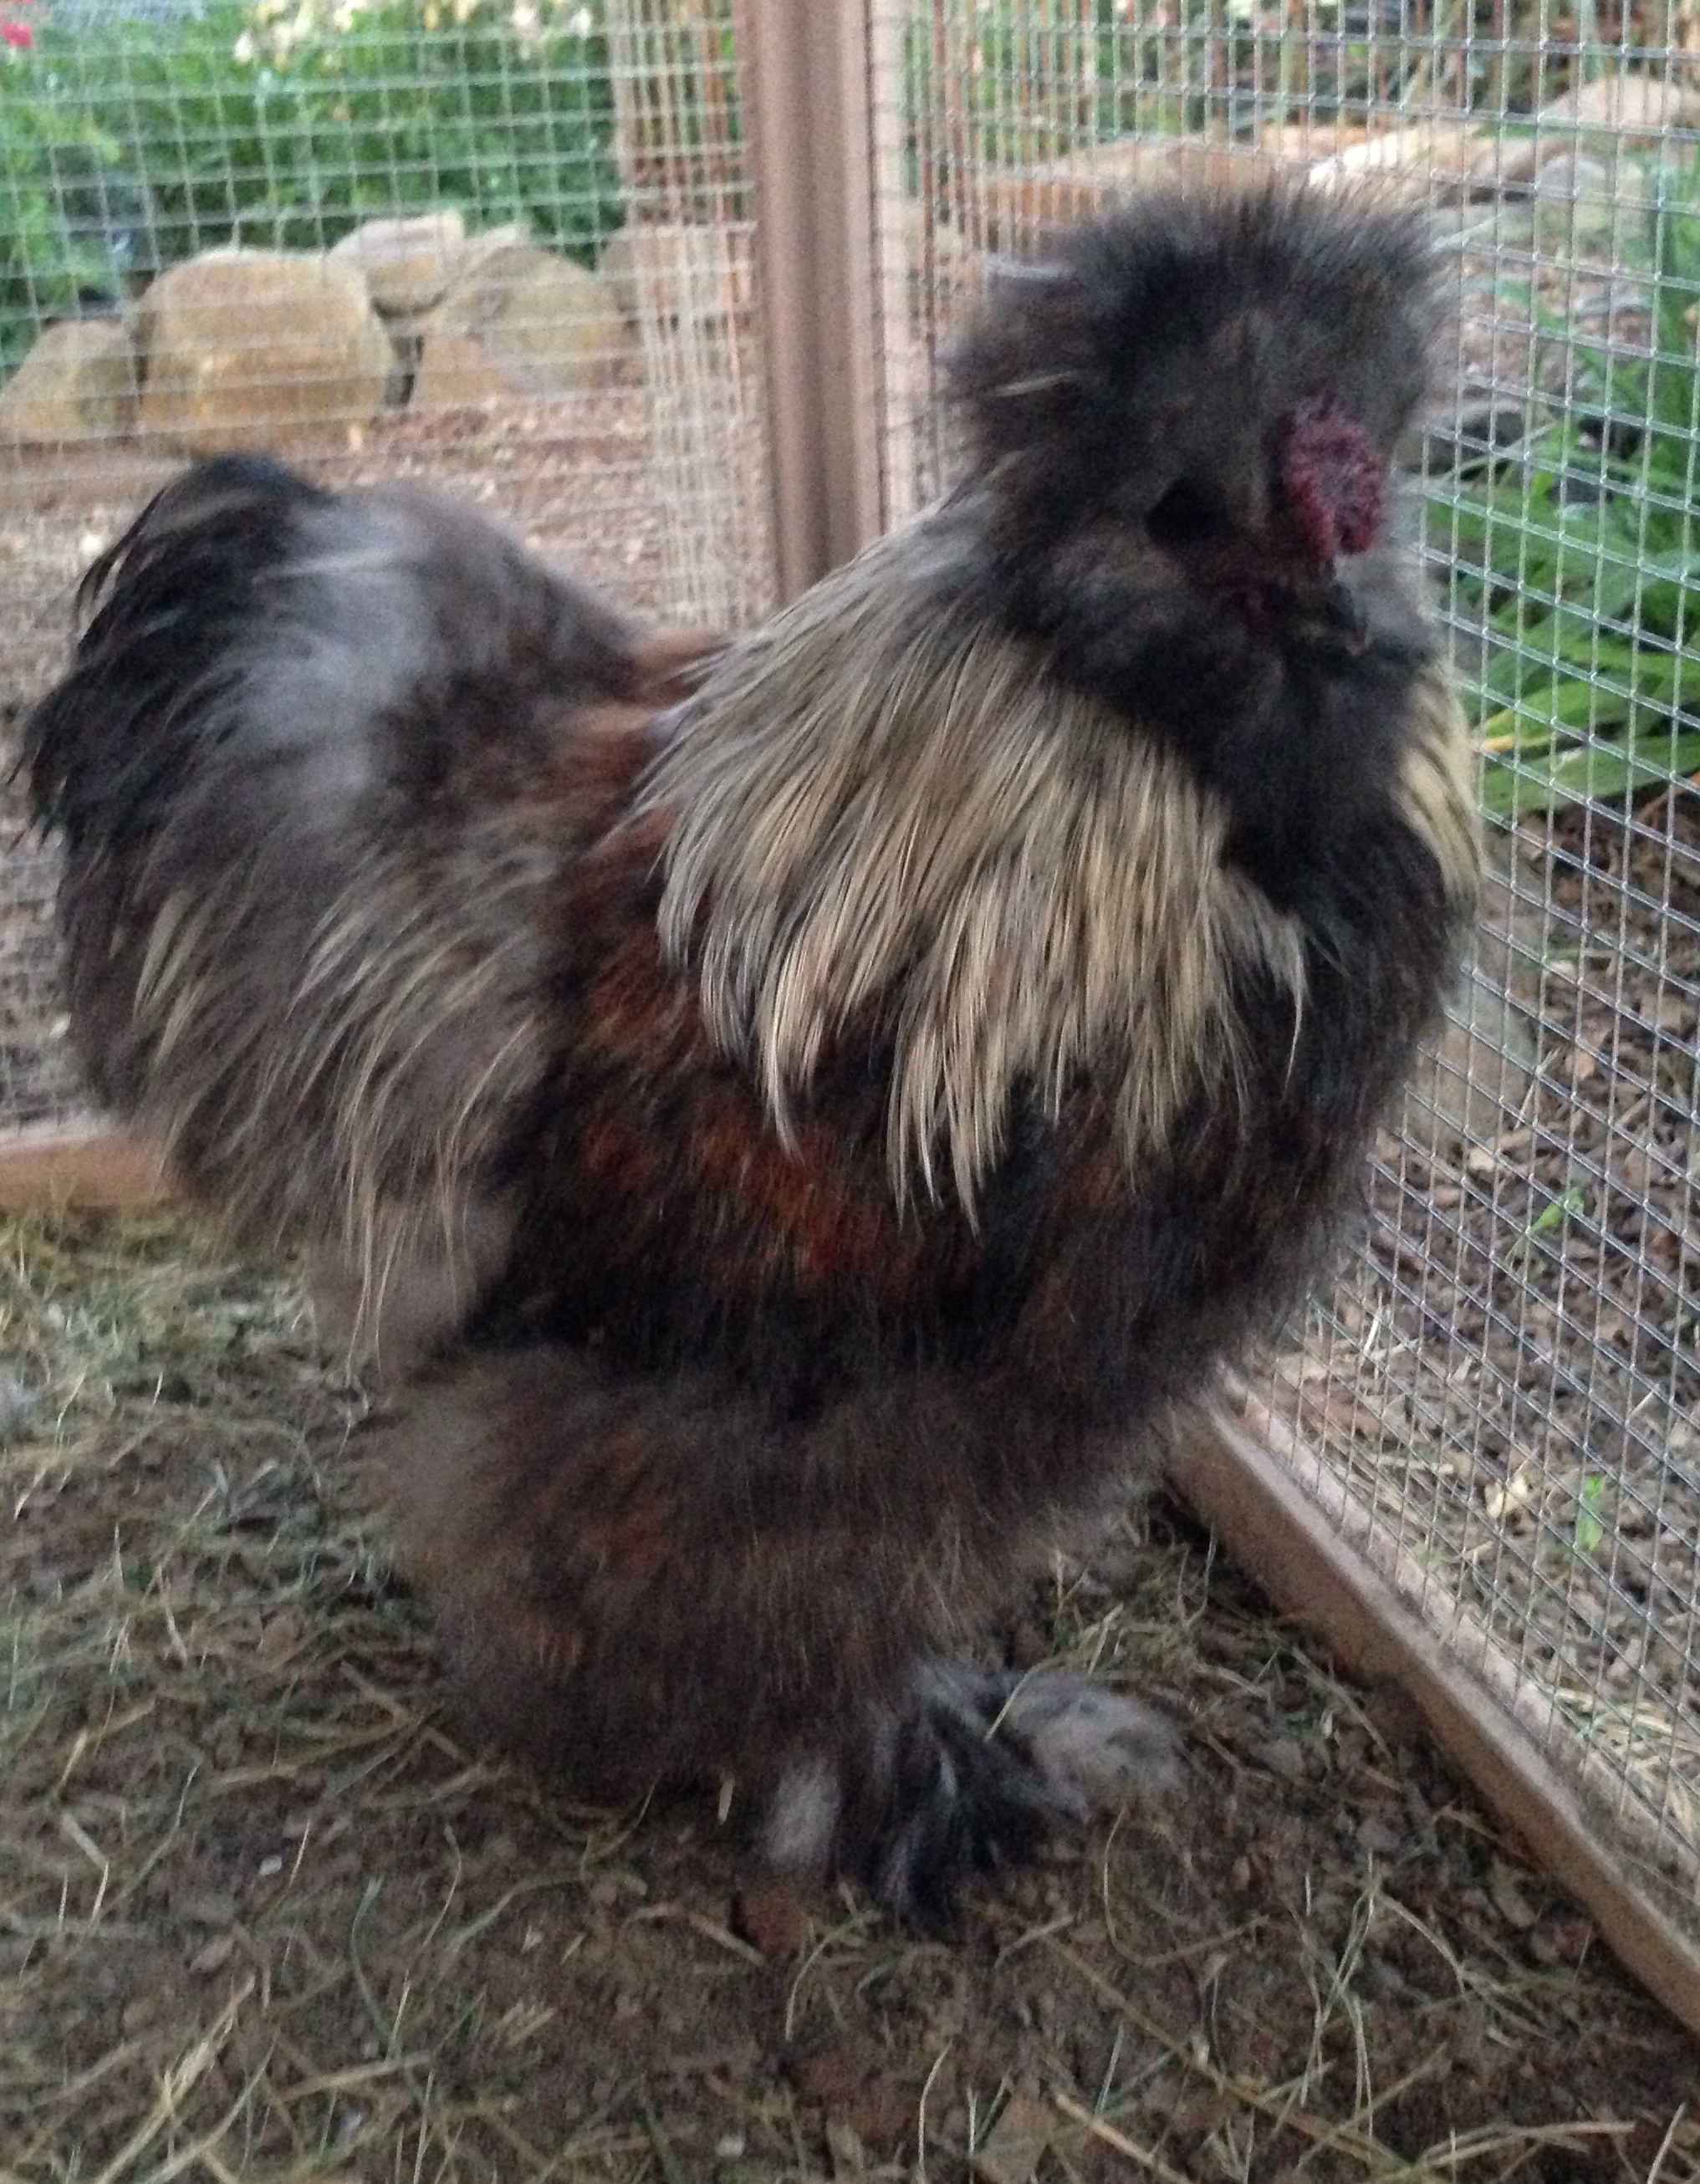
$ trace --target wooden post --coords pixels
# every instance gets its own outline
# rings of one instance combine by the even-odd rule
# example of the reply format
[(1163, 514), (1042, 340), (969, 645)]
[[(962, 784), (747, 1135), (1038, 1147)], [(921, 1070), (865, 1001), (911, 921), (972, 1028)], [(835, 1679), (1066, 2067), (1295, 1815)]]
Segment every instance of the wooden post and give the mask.
[(740, 0), (738, 23), (742, 101), (755, 184), (758, 278), (766, 345), (777, 563), (782, 599), (793, 598), (879, 534), (882, 513), (878, 433), (880, 390), (876, 331), (868, 0)]

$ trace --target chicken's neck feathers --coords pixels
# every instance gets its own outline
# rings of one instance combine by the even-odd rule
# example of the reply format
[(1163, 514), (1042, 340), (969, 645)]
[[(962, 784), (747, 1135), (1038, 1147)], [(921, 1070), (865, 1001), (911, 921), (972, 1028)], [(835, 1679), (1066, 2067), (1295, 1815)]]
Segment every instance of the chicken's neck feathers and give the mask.
[(1071, 1085), (1088, 1078), (1111, 1100), (1130, 1167), (1160, 1150), (1185, 1106), (1241, 1072), (1235, 995), (1246, 972), (1262, 976), (1300, 1006), (1305, 983), (1303, 933), (1223, 858), (1227, 815), (1172, 747), (1047, 672), (1041, 650), (1004, 631), (966, 582), (950, 581), (948, 521), (935, 515), (879, 543), (729, 656), (687, 707), (645, 786), (640, 810), (673, 814), (659, 923), (668, 958), (696, 976), (706, 1022), (722, 1048), (746, 1057), (782, 1133), (837, 1034), (884, 1037), (892, 1052), (885, 1157), (900, 1203), (951, 1193), (969, 1212), (1005, 1145), (1014, 1099), (1024, 1086), (1053, 1114)]

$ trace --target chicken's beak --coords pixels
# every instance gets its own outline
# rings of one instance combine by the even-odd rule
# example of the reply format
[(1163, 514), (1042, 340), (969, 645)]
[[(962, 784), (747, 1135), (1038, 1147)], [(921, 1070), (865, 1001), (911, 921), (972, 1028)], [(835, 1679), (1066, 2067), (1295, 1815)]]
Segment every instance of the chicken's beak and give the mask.
[(1341, 577), (1337, 560), (1321, 561), (1284, 536), (1200, 555), (1193, 564), (1198, 577), (1251, 625), (1298, 648), (1352, 657), (1363, 654), (1369, 641), (1367, 620), (1361, 601)]
[(1329, 563), (1288, 578), (1281, 588), (1279, 620), (1285, 633), (1307, 647), (1350, 656), (1362, 655), (1368, 642), (1368, 623), (1361, 601), (1340, 577), (1336, 563)]

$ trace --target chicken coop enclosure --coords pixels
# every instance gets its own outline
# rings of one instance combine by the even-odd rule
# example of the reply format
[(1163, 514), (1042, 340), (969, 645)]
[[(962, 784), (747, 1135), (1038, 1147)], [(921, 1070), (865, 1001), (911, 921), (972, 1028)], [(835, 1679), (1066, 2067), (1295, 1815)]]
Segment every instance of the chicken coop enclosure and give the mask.
[[(323, 481), (426, 476), (490, 504), (623, 603), (676, 621), (741, 625), (925, 501), (950, 474), (950, 426), (932, 404), (949, 336), (997, 258), (1040, 250), (1046, 227), (1163, 178), (1214, 188), (1276, 170), (1324, 190), (1368, 186), (1425, 208), (1454, 309), (1434, 400), (1405, 456), (1411, 505), (1478, 740), (1490, 868), (1482, 922), (1452, 1022), (1376, 1150), (1368, 1225), (1329, 1301), (1226, 1401), (1220, 1433), (1178, 1454), (1178, 1482), (1288, 1604), (1309, 1609), (1363, 1666), (1409, 1680), (1442, 1735), (1668, 2003), (1700, 2029), (1700, 670), (1692, 624), (1700, 596), (1700, 24), (1684, 0), (215, 0), (182, 8), (0, 4), (0, 701), (14, 719), (63, 657), (76, 572), (186, 454), (228, 448), (281, 451)], [(52, 852), (28, 838), (12, 802), (0, 866), (0, 1184), (97, 1148), (64, 1045), (50, 927)]]

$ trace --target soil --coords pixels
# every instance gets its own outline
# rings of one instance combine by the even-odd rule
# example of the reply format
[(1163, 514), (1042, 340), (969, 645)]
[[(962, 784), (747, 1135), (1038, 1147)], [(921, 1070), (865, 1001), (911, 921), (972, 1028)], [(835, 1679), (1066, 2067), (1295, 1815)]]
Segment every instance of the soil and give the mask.
[(308, 1310), (286, 1276), (228, 1256), (170, 1219), (10, 1223), (0, 1234), (0, 2174), (11, 2184), (170, 2178), (758, 2181), (867, 2176), (1034, 2180), (1508, 2177), (1683, 2180), (1700, 2176), (1700, 2052), (1615, 1966), (1586, 1919), (1543, 1881), (1438, 1760), (1400, 1697), (1335, 1675), (1166, 1503), (1129, 1512), (1087, 1565), (1059, 1564), (986, 1649), (1012, 1662), (1060, 1661), (1148, 1695), (1183, 1728), (1187, 1780), (1173, 1802), (1061, 1844), (1038, 1869), (975, 1888), (953, 1941), (908, 1936), (848, 1892), (808, 1897), (757, 1884), (700, 1808), (589, 1813), (458, 1736), (421, 1612), (392, 1574), (360, 1480), (368, 1400), (317, 1348)]

